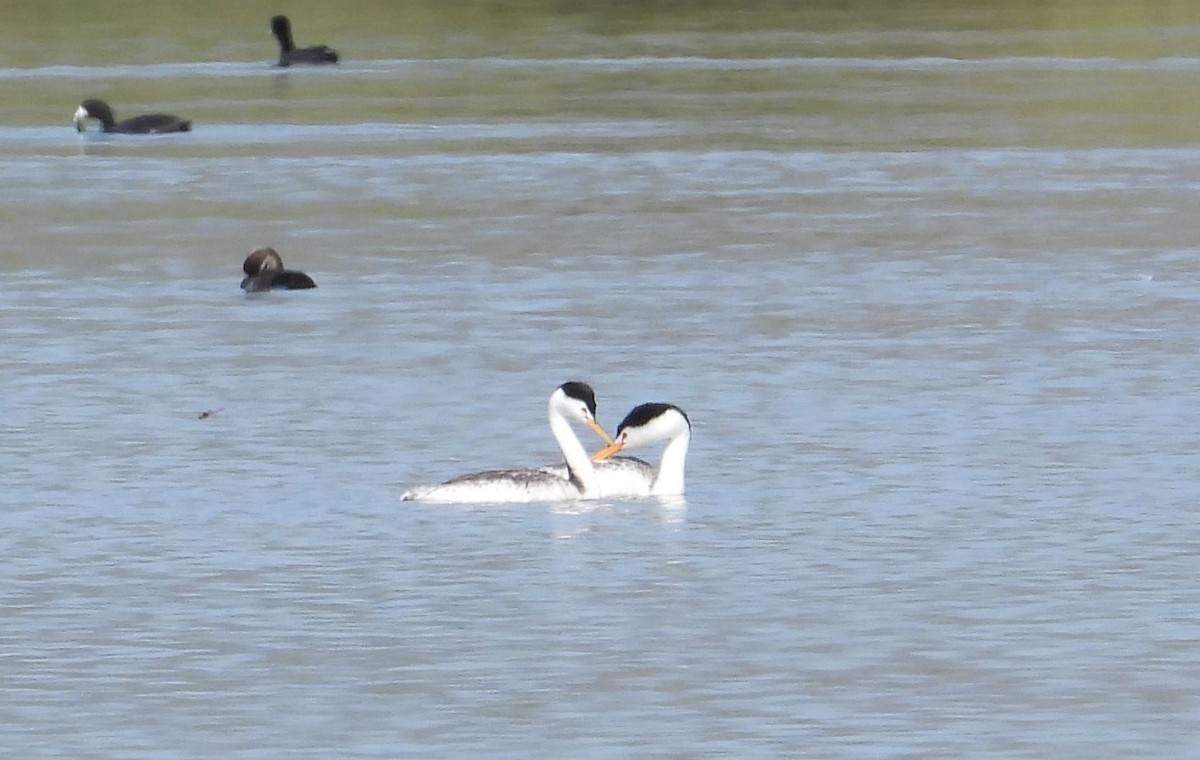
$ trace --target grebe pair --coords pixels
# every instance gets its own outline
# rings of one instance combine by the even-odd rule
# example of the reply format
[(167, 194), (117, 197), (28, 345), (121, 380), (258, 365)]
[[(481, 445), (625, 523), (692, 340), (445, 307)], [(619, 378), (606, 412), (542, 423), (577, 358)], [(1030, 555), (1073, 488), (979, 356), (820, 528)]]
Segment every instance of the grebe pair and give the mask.
[[(564, 457), (565, 464), (531, 469), (488, 471), (459, 477), (441, 484), (415, 487), (402, 495), (401, 500), (447, 503), (529, 502), (681, 495), (684, 489), (684, 472), (690, 437), (690, 421), (681, 408), (667, 403), (647, 403), (635, 407), (618, 426), (616, 438), (610, 438), (595, 419), (596, 405), (594, 390), (585, 383), (573, 381), (562, 384), (551, 394), (548, 405), (550, 428)], [(612, 456), (623, 449), (646, 445), (664, 439), (668, 441), (658, 469), (637, 458)], [(609, 445), (590, 458), (571, 427), (572, 420), (587, 425)]]

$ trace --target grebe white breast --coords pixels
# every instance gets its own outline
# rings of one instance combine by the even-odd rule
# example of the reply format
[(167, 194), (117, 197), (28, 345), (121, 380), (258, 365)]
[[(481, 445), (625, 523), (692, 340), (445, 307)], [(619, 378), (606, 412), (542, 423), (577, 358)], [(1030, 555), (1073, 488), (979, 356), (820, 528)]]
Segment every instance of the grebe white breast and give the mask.
[[(598, 487), (602, 497), (678, 496), (684, 493), (686, 458), (690, 442), (690, 422), (685, 412), (673, 404), (655, 402), (638, 405), (619, 424), (615, 440), (609, 446), (593, 455), (596, 465)], [(612, 457), (623, 449), (646, 445), (667, 439), (658, 468), (634, 457)]]
[(444, 503), (516, 503), (596, 498), (598, 491), (595, 466), (571, 427), (570, 421), (583, 422), (607, 443), (614, 442), (595, 419), (596, 405), (594, 390), (584, 382), (571, 381), (561, 385), (551, 394), (548, 404), (548, 414), (551, 431), (564, 457), (565, 466), (550, 466), (532, 469), (493, 470), (462, 476), (440, 484), (414, 487), (401, 495), (402, 500)]

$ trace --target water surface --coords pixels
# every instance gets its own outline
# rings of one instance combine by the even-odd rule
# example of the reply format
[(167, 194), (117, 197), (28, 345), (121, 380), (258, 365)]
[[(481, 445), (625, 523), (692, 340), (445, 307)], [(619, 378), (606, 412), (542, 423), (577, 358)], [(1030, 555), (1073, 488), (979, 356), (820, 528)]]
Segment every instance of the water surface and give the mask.
[[(1196, 189), (1200, 186), (1200, 22), (1190, 4), (862, 4), (734, 10), (703, 4), (606, 4), (578, 13), (550, 4), (289, 6), (299, 43), (337, 46), (346, 62), (335, 69), (276, 71), (262, 3), (110, 8), (65, 2), (4, 8), (0, 136), (0, 333), (3, 596), (0, 721), (5, 747), (20, 757), (1022, 757), (1184, 757), (1198, 750), (1197, 487)], [(405, 487), (478, 469), (552, 462), (544, 402), (557, 383), (578, 377), (594, 385), (609, 430), (634, 403), (664, 399), (686, 408), (695, 426), (686, 501), (441, 507), (398, 502)], [(73, 132), (69, 118), (83, 97), (105, 97), (121, 116), (162, 109), (195, 120), (194, 133), (137, 139)], [(242, 257), (266, 243), (319, 282), (316, 291), (245, 296), (238, 288)]]

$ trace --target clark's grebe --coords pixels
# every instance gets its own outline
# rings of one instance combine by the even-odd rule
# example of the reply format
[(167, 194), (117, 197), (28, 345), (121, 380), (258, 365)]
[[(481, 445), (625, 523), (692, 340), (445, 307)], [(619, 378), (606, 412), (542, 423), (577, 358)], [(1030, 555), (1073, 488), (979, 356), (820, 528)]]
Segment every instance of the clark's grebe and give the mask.
[[(686, 458), (690, 441), (690, 422), (686, 414), (677, 406), (665, 403), (646, 403), (636, 406), (619, 424), (614, 442), (592, 456), (596, 463), (599, 488), (603, 497), (677, 496), (684, 493)], [(664, 439), (668, 441), (657, 469), (642, 460), (631, 457), (612, 457), (623, 449), (650, 444)]]
[(447, 503), (483, 503), (552, 501), (595, 498), (597, 491), (595, 466), (569, 424), (573, 420), (586, 424), (610, 445), (612, 440), (595, 419), (596, 405), (594, 390), (585, 383), (572, 381), (559, 386), (550, 396), (548, 410), (550, 427), (565, 459), (565, 468), (552, 466), (534, 469), (496, 470), (467, 475), (436, 485), (414, 487), (402, 495), (401, 500)]

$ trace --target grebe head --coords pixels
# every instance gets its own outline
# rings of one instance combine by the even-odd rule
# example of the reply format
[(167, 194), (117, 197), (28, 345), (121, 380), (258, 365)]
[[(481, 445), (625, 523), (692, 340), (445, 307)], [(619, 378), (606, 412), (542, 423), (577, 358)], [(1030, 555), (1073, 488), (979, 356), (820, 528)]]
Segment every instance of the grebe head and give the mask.
[(551, 415), (581, 422), (589, 427), (607, 443), (612, 444), (612, 439), (596, 420), (596, 400), (594, 391), (588, 384), (577, 381), (569, 381), (559, 386), (551, 396), (549, 406)]
[(684, 435), (690, 437), (690, 421), (683, 410), (672, 404), (657, 402), (640, 404), (628, 413), (619, 425), (615, 439), (608, 447), (593, 455), (593, 460), (601, 461), (610, 457), (627, 447), (634, 448), (666, 439), (674, 439)]

